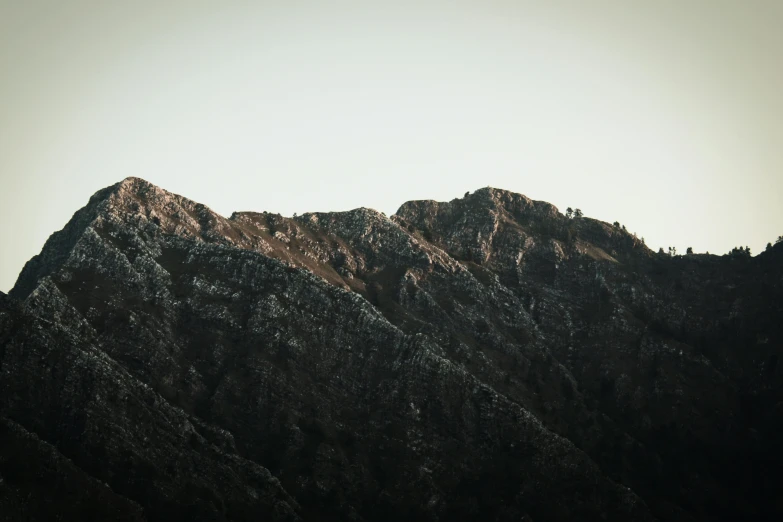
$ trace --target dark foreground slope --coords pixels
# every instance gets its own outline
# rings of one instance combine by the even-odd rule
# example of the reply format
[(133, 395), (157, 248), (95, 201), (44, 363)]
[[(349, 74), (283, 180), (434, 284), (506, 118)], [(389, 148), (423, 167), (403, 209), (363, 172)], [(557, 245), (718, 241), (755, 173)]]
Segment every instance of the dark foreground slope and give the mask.
[[(709, 256), (659, 257), (621, 230), (591, 219), (568, 220), (548, 204), (490, 188), (451, 203), (409, 202), (391, 219), (369, 209), (286, 218), (268, 213), (235, 213), (230, 219), (133, 177), (97, 193), (24, 269), (11, 295), (0, 302), (0, 433), (14, 449), (0, 455), (0, 506), (25, 506), (25, 494), (45, 496), (53, 509), (95, 509), (96, 517), (159, 520), (540, 520), (778, 520), (783, 513), (781, 497), (781, 345), (783, 253), (780, 248), (748, 260)], [(38, 481), (20, 472), (19, 454), (47, 470)], [(90, 484), (73, 493), (52, 494), (46, 481)]]

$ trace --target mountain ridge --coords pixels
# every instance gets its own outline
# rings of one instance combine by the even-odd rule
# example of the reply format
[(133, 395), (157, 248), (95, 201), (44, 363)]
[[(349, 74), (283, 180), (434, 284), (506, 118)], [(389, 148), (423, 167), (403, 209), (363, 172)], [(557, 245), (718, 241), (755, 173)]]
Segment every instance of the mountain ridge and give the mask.
[[(45, 259), (47, 253), (55, 254), (70, 250), (75, 237), (100, 217), (104, 218), (118, 212), (137, 215), (162, 226), (165, 232), (200, 238), (202, 234), (211, 234), (211, 239), (227, 240), (237, 246), (244, 246), (236, 236), (241, 230), (237, 230), (230, 224), (250, 221), (257, 225), (260, 216), (268, 216), (284, 223), (298, 220), (272, 213), (249, 211), (234, 211), (228, 219), (204, 205), (160, 188), (139, 177), (128, 177), (120, 182), (100, 190), (93, 195), (87, 205), (75, 213), (63, 229), (51, 235), (40, 253), (26, 263), (15, 285), (8, 293), (22, 300), (30, 291), (42, 272), (54, 271), (63, 258)], [(440, 203), (433, 200), (414, 200), (403, 203), (395, 214), (388, 218), (381, 212), (365, 207), (346, 211), (305, 213), (300, 217), (299, 222), (318, 218), (364, 214), (375, 216), (379, 221), (388, 220), (394, 223), (406, 223), (415, 208), (426, 209), (463, 203), (477, 202), (494, 204), (495, 211), (508, 212), (503, 206), (504, 201), (514, 203), (525, 202), (529, 208), (535, 209), (553, 219), (563, 218), (555, 206), (545, 202), (532, 200), (523, 195), (491, 187), (485, 187), (447, 203)], [(582, 218), (582, 222), (595, 222), (606, 228), (609, 224), (588, 218)], [(271, 252), (272, 248), (255, 247)], [(159, 224), (162, 216), (165, 223)]]

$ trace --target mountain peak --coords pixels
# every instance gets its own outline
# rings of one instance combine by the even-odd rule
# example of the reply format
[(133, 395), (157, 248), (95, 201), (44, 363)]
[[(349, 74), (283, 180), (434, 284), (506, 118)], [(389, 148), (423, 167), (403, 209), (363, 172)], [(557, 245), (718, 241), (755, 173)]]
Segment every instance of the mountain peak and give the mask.
[(556, 219), (560, 214), (555, 206), (547, 202), (533, 200), (522, 194), (502, 189), (491, 187), (484, 187), (471, 192), (466, 192), (464, 197), (455, 199), (448, 202), (439, 202), (432, 200), (414, 200), (403, 203), (395, 215), (407, 220), (414, 215), (423, 213), (432, 214), (452, 214), (456, 212), (464, 212), (471, 213), (491, 211), (497, 213), (504, 213), (523, 220), (530, 216)]
[(39, 280), (49, 274), (57, 271), (67, 260), (74, 248), (88, 230), (106, 230), (127, 225), (142, 229), (148, 226), (160, 227), (166, 233), (199, 239), (208, 238), (219, 242), (228, 230), (227, 220), (204, 205), (167, 191), (141, 178), (129, 177), (121, 181), (98, 191), (92, 195), (86, 206), (77, 211), (61, 231), (53, 233), (47, 240), (41, 252), (26, 263), (15, 285), (8, 294), (19, 299), (25, 299), (37, 285)]

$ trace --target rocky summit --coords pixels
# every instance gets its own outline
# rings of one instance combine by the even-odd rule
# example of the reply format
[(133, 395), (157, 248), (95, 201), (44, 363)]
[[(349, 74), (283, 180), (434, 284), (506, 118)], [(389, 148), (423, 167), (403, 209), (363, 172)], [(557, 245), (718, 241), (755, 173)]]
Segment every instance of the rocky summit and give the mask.
[(24, 268), (9, 295), (0, 294), (0, 520), (251, 521), (781, 521), (783, 511), (783, 241), (758, 255), (657, 254), (619, 225), (559, 212), (553, 205), (489, 187), (449, 202), (410, 201), (390, 217), (370, 209), (284, 217), (273, 213), (237, 212), (226, 218), (204, 206), (134, 177), (97, 192)]

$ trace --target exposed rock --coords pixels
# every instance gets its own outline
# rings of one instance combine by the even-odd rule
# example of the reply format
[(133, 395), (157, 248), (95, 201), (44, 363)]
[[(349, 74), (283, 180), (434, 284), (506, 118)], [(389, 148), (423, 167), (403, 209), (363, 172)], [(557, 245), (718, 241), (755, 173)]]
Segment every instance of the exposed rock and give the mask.
[[(83, 493), (99, 509), (114, 509), (114, 496), (134, 507), (123, 513), (151, 520), (242, 520), (263, 517), (284, 520), (779, 520), (782, 514), (783, 367), (783, 243), (754, 258), (659, 256), (623, 230), (587, 217), (567, 219), (554, 206), (490, 187), (453, 202), (413, 201), (390, 218), (369, 209), (288, 217), (240, 211), (228, 218), (134, 177), (99, 192), (25, 267), (9, 297), (0, 297), (0, 417), (59, 453), (79, 477), (111, 489)], [(29, 459), (53, 459), (28, 445)]]

